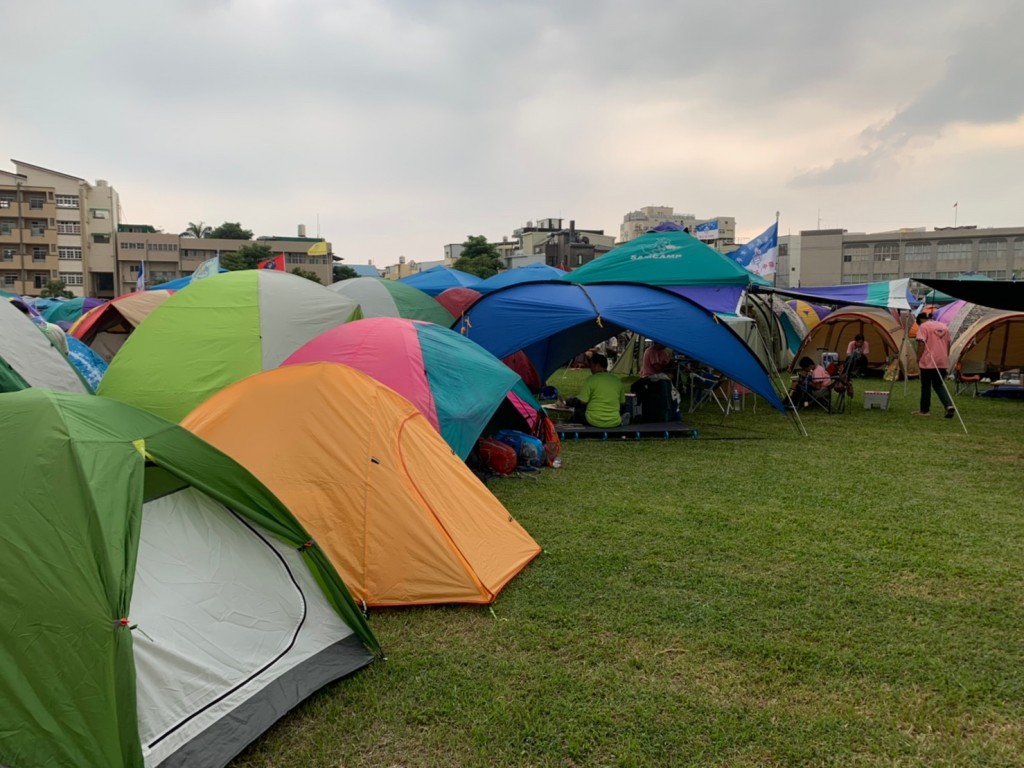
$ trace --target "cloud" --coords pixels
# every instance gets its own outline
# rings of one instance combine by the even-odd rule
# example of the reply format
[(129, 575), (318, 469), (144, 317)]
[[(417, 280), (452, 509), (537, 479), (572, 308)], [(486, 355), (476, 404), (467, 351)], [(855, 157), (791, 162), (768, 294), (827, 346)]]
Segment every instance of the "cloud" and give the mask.
[(861, 150), (852, 157), (836, 160), (827, 166), (799, 173), (790, 182), (792, 186), (839, 185), (858, 183), (876, 178), (883, 168), (900, 163), (904, 152), (934, 141), (952, 126), (963, 123), (981, 125), (996, 123), (1011, 123), (1024, 114), (1024, 91), (1020, 87), (1019, 79), (1024, 67), (1024, 54), (1019, 44), (1019, 30), (1024, 23), (1024, 5), (1013, 3), (1001, 8), (994, 19), (982, 12), (983, 24), (976, 20), (962, 35), (960, 48), (947, 58), (942, 76), (915, 96), (882, 125), (865, 129), (860, 135)]

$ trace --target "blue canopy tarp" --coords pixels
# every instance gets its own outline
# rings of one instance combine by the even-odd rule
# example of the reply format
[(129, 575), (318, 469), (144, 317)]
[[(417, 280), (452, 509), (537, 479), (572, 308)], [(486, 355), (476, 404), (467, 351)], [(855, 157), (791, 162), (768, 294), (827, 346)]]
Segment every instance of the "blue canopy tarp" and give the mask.
[(438, 266), (401, 279), (399, 281), (415, 287), (431, 296), (435, 297), (446, 289), (454, 287), (469, 287), (474, 288), (483, 281), (475, 275), (458, 270), (442, 266)]
[[(148, 287), (147, 290), (180, 290), (190, 285), (192, 279), (192, 275), (189, 275), (160, 284)], [(226, 268), (220, 267), (218, 271), (221, 273), (229, 272)]]
[(532, 282), (538, 282), (559, 279), (567, 273), (563, 270), (544, 264), (538, 263), (501, 272), (474, 285), (473, 289), (481, 293), (485, 294), (510, 285)]
[(658, 287), (618, 283), (580, 286), (560, 281), (509, 286), (484, 296), (469, 309), (455, 327), (500, 359), (522, 349), (544, 380), (578, 353), (622, 331), (633, 331), (664, 344), (676, 352), (708, 365), (760, 395), (780, 411), (784, 407), (764, 367), (739, 336), (710, 312), (682, 296)]

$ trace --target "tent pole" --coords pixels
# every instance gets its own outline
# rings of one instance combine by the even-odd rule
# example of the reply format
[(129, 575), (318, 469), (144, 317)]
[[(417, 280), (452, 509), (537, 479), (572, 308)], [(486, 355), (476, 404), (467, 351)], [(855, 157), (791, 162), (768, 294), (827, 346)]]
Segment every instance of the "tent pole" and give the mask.
[[(785, 384), (774, 358), (774, 356), (765, 346), (768, 359), (771, 365), (771, 371), (777, 384), (781, 387), (781, 391), (785, 393), (784, 400), (790, 406), (789, 410), (792, 415), (792, 422), (798, 433), (803, 437), (808, 437), (808, 434), (799, 416), (799, 410), (793, 402), (789, 394), (789, 389)], [(763, 346), (766, 343), (755, 321), (755, 331)], [(771, 316), (774, 318), (774, 311)]]

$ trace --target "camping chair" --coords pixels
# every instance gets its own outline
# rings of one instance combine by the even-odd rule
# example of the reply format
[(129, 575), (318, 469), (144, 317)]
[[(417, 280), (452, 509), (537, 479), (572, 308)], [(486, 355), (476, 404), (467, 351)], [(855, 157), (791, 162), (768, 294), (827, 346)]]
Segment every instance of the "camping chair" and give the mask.
[(724, 381), (724, 377), (720, 373), (704, 370), (690, 372), (690, 405), (689, 412), (692, 413), (712, 401), (717, 405), (723, 414), (727, 414), (724, 393), (718, 392)]
[(979, 396), (979, 383), (982, 378), (980, 374), (964, 374), (962, 368), (962, 362), (958, 361), (954, 366), (953, 371), (953, 376), (955, 384), (955, 396), (968, 392), (973, 388), (973, 396)]

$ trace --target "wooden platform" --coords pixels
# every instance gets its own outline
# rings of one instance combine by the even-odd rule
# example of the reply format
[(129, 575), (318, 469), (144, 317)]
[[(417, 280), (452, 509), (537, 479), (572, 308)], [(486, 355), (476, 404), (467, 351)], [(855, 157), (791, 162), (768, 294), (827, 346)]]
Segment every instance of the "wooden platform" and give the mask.
[(616, 440), (664, 439), (677, 438), (696, 438), (698, 434), (696, 429), (680, 422), (668, 422), (664, 423), (641, 423), (607, 429), (583, 425), (564, 423), (555, 425), (561, 442), (585, 439)]

